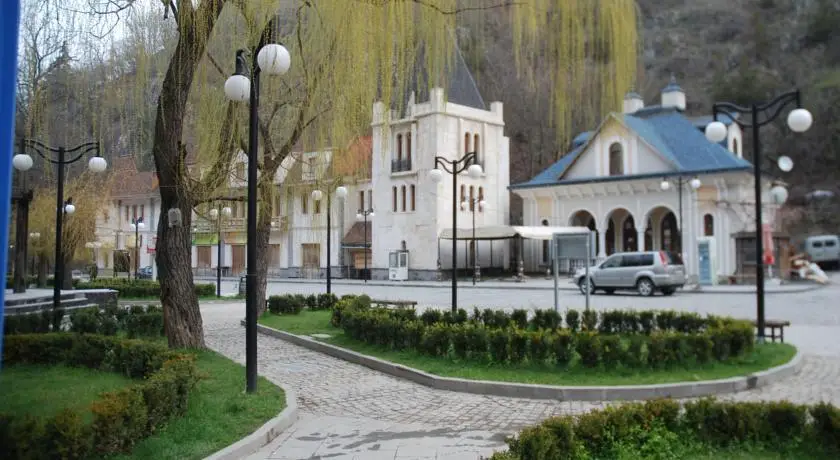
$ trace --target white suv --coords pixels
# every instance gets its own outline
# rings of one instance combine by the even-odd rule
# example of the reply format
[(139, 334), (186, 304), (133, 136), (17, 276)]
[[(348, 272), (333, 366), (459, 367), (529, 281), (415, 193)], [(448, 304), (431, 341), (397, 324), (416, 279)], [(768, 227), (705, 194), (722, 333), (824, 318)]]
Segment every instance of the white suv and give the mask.
[[(589, 288), (591, 295), (600, 290), (610, 294), (618, 290), (634, 290), (643, 296), (650, 296), (659, 291), (666, 295), (671, 295), (686, 283), (686, 277), (684, 265), (678, 255), (663, 251), (651, 251), (647, 252), (615, 253), (599, 264), (589, 269)], [(585, 277), (585, 269), (579, 269), (575, 274), (572, 281), (579, 286), (582, 293), (586, 293), (587, 285)]]

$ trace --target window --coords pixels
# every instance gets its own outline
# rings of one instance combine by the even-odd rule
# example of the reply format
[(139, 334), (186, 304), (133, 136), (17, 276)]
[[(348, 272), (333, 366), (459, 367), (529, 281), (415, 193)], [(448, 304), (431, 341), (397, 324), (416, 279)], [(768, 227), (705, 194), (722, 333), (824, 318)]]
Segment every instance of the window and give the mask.
[(365, 193), (364, 191), (360, 191), (359, 194), (359, 211), (364, 210), (365, 206)]
[(301, 203), (301, 210), (302, 214), (307, 214), (308, 212), (308, 196), (307, 194), (303, 194), (300, 199)]
[(129, 208), (127, 205), (125, 208), (125, 222), (129, 222), (130, 221), (129, 212)]
[(470, 135), (469, 133), (465, 133), (464, 138), (464, 153), (468, 153), (471, 151), (470, 148)]
[(132, 218), (136, 223), (137, 216), (138, 218), (137, 209), (137, 205), (133, 205), (132, 208)]
[(462, 184), (460, 188), (460, 202), (462, 202), (466, 201), (466, 186)]
[(710, 214), (705, 214), (703, 219), (704, 227), (704, 236), (714, 236), (714, 217)]
[(826, 240), (825, 243), (825, 247), (835, 247), (835, 241), (831, 240)]
[(406, 134), (406, 159), (409, 165), (411, 164), (412, 156), (412, 136), (410, 132)]
[(741, 152), (740, 151), (740, 147), (739, 142), (737, 138), (734, 138), (733, 141), (733, 153), (740, 156)]
[(368, 190), (367, 193), (368, 208), (371, 209), (373, 208), (372, 203), (372, 190)]
[(145, 218), (144, 205), (140, 205), (140, 218)]
[(473, 146), (473, 151), (476, 153), (475, 160), (478, 164), (480, 155), (480, 150), (479, 146), (480, 144), (479, 140), (480, 140), (478, 133), (474, 135)]
[(276, 216), (275, 217), (280, 215), (281, 205), (281, 196), (278, 192), (274, 198), (273, 203), (272, 216)]
[(397, 187), (393, 185), (392, 190), (392, 210), (393, 212), (397, 212)]
[(404, 184), (401, 188), (401, 209), (404, 213), (406, 210), (406, 203), (407, 199), (406, 192), (406, 187)]
[(403, 138), (402, 134), (398, 134), (396, 138), (397, 148), (397, 161), (400, 162), (402, 161), (402, 156)]
[(411, 205), (410, 210), (415, 212), (416, 206), (415, 185), (411, 184), (413, 185), (410, 185), (410, 203)]
[(624, 175), (624, 165), (623, 150), (622, 145), (616, 142), (610, 145), (609, 150), (609, 175), (613, 176)]
[(612, 268), (617, 268), (622, 266), (622, 262), (623, 256), (616, 256), (609, 258), (601, 264), (600, 269)]
[(246, 165), (244, 162), (240, 162), (236, 164), (236, 168), (235, 175), (237, 179), (241, 180), (245, 180), (247, 179), (246, 174)]
[(321, 200), (314, 200), (314, 213), (316, 214), (320, 214), (321, 210)]
[(475, 191), (473, 186), (469, 186), (469, 208), (471, 212), (475, 210), (475, 201), (474, 197), (475, 197), (474, 193)]
[[(542, 260), (545, 265), (549, 262), (550, 244), (550, 240), (542, 240)], [(549, 224), (548, 220), (543, 220), (542, 223), (543, 226), (548, 226)]]

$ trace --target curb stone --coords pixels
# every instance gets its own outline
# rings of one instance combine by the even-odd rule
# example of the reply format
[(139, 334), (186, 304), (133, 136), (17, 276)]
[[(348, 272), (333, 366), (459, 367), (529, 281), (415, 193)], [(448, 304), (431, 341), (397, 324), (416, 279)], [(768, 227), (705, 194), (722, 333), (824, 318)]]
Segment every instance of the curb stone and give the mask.
[(278, 415), (267, 422), (251, 434), (240, 440), (205, 458), (204, 460), (232, 460), (244, 458), (258, 451), (279, 436), (285, 430), (291, 426), (298, 418), (298, 414), (297, 397), (295, 392), (291, 390), (281, 386), (285, 394), (286, 402), (286, 406)]
[(258, 332), (340, 359), (364, 366), (374, 370), (439, 390), (495, 396), (564, 401), (631, 401), (664, 398), (682, 399), (741, 392), (767, 386), (799, 373), (804, 363), (803, 356), (799, 349), (792, 360), (782, 365), (749, 375), (717, 380), (661, 384), (605, 386), (559, 386), (488, 381), (441, 377), (399, 364), (372, 357), (319, 341), (309, 337), (292, 334), (258, 324)]

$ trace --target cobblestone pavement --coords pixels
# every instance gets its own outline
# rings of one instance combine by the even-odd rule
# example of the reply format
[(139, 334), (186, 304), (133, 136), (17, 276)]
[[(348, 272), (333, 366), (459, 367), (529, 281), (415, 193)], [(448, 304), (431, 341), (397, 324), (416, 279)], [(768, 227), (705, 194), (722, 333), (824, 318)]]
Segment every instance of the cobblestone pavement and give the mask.
[[(259, 336), (260, 374), (297, 392), (301, 418), (295, 425), (252, 458), (304, 459), (309, 458), (351, 459), (403, 458), (476, 459), (503, 446), (505, 436), (524, 426), (554, 415), (576, 413), (604, 406), (600, 403), (546, 401), (485, 396), (439, 391), (388, 376), (266, 336)], [(840, 345), (836, 339), (840, 334), (840, 320), (836, 300), (840, 295), (837, 285), (825, 289), (796, 295), (780, 294), (768, 298), (768, 317), (789, 319), (796, 325), (786, 337), (806, 352), (804, 370), (798, 375), (766, 388), (727, 396), (726, 399), (745, 400), (787, 399), (795, 402), (810, 403), (822, 400), (840, 404)], [(208, 346), (236, 360), (244, 363), (244, 329), (239, 325), (243, 303), (202, 305)], [(684, 295), (678, 297), (645, 299), (646, 308), (678, 308), (703, 312), (711, 312), (749, 317), (754, 308), (754, 298), (741, 294), (716, 299), (712, 294)], [(640, 304), (642, 299), (630, 296), (601, 296), (601, 308), (631, 307)], [(495, 291), (496, 304), (481, 303), (508, 309), (526, 294), (511, 295), (507, 303)], [(466, 302), (480, 302), (469, 293), (461, 297)]]

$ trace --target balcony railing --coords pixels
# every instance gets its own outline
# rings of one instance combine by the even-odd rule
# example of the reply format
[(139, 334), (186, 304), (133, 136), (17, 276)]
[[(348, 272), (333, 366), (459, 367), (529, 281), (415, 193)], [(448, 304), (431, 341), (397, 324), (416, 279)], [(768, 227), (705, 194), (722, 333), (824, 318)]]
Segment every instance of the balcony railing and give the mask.
[(412, 163), (411, 158), (406, 158), (402, 159), (392, 160), (392, 164), (391, 169), (392, 173), (401, 172), (406, 172), (412, 170)]

